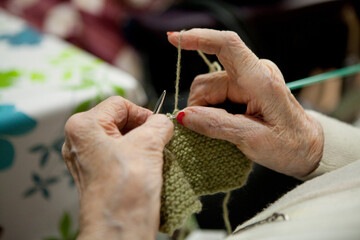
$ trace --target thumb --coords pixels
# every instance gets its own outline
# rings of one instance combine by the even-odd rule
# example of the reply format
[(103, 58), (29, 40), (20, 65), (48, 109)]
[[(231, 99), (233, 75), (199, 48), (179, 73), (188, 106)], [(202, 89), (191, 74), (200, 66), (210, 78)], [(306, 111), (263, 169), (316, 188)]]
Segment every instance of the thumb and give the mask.
[(150, 115), (147, 119), (144, 124), (134, 129), (124, 136), (127, 138), (128, 143), (135, 144), (133, 145), (149, 148), (156, 150), (162, 150), (165, 146), (170, 140), (173, 134), (174, 126), (172, 122), (163, 114), (157, 114), (153, 115)]
[(209, 107), (195, 106), (193, 107), (188, 107), (182, 110), (177, 116), (177, 120), (178, 122), (191, 130), (212, 138), (221, 139), (231, 142), (241, 148), (241, 146), (248, 146), (248, 141), (252, 141), (253, 138), (267, 129), (258, 119), (241, 114), (231, 114), (223, 109)]

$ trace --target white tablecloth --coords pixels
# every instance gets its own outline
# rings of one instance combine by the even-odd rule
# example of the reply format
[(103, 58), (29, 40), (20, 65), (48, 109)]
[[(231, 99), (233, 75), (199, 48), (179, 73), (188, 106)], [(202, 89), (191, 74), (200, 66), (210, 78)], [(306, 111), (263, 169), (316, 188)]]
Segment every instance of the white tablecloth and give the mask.
[(74, 184), (61, 157), (61, 149), (64, 139), (64, 124), (72, 113), (85, 110), (111, 95), (121, 95), (140, 105), (146, 104), (146, 96), (142, 88), (134, 78), (73, 46), (51, 36), (41, 34), (30, 27), (23, 21), (8, 14), (0, 9), (0, 240), (15, 240), (70, 239), (76, 232), (78, 200)]

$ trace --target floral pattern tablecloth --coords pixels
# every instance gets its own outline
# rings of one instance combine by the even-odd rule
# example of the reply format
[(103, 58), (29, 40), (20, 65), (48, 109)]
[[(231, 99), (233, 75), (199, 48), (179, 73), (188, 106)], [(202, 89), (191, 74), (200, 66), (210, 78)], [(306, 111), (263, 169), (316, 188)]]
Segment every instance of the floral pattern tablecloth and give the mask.
[(0, 239), (13, 240), (74, 239), (76, 235), (78, 199), (74, 183), (61, 157), (61, 148), (64, 141), (64, 125), (68, 117), (73, 113), (86, 110), (111, 95), (121, 95), (140, 105), (145, 104), (147, 100), (143, 89), (133, 77), (82, 51), (52, 36), (42, 34), (31, 28), (23, 21), (11, 15), (0, 9)]

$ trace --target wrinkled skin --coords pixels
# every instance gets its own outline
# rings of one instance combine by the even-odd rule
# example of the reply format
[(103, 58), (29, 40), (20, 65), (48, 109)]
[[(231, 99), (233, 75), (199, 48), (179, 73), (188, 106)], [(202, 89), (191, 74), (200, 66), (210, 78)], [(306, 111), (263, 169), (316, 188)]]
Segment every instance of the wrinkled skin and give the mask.
[[(206, 74), (196, 77), (192, 84), (188, 102), (188, 108), (184, 109), (183, 125), (192, 130), (214, 138), (227, 140), (237, 145), (240, 150), (249, 158), (255, 162), (279, 172), (296, 177), (304, 177), (316, 169), (322, 156), (323, 146), (323, 136), (322, 129), (318, 122), (310, 117), (299, 104), (286, 86), (282, 74), (275, 64), (268, 60), (258, 59), (246, 46), (235, 32), (219, 31), (204, 29), (193, 29), (182, 33), (181, 48), (187, 50), (199, 50), (208, 54), (215, 54), (224, 67), (225, 71)], [(232, 115), (221, 109), (205, 107), (194, 107), (220, 104), (227, 99), (238, 104), (247, 104), (246, 114)], [(168, 39), (174, 46), (178, 46), (179, 32), (168, 33)]]
[(63, 147), (63, 155), (67, 166), (73, 176), (78, 190), (80, 202), (80, 233), (78, 239), (155, 239), (159, 224), (160, 200), (162, 181), (163, 150), (173, 133), (173, 124), (165, 115), (152, 115), (151, 111), (140, 107), (120, 97), (111, 97), (87, 112), (74, 115), (68, 120), (65, 127), (66, 141)]
[[(159, 226), (160, 198), (162, 179), (163, 149), (172, 136), (174, 127), (170, 120), (163, 115), (153, 115), (151, 111), (137, 106), (122, 97), (111, 97), (87, 112), (76, 114), (69, 119), (65, 127), (66, 140), (63, 149), (63, 154), (66, 164), (76, 183), (80, 200), (79, 239), (154, 239)], [(315, 169), (322, 155), (323, 137), (321, 126), (305, 112), (286, 87), (282, 76), (276, 65), (267, 60), (259, 60), (244, 44), (235, 33), (200, 29), (195, 29), (182, 33), (182, 48), (189, 50), (198, 49), (209, 54), (216, 54), (226, 71), (202, 75), (196, 78), (193, 83), (189, 100), (189, 107), (184, 110), (183, 122), (186, 127), (214, 138), (224, 139), (234, 143), (252, 160), (280, 172), (297, 177), (305, 176)], [(232, 115), (223, 110), (203, 106), (222, 103), (225, 99), (248, 105), (246, 115)], [(179, 33), (169, 33), (169, 41), (177, 47)]]

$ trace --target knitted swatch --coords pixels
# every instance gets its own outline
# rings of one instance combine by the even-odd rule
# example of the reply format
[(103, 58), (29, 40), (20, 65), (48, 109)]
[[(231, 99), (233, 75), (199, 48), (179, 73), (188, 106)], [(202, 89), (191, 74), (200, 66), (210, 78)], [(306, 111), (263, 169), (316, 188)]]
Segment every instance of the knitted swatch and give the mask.
[(235, 145), (224, 140), (214, 139), (208, 137), (194, 132), (182, 126), (174, 118), (173, 120), (175, 127), (173, 137), (167, 145), (164, 151), (163, 186), (161, 200), (161, 214), (160, 231), (171, 235), (173, 231), (180, 227), (183, 223), (192, 213), (200, 211), (202, 206), (198, 198), (199, 196), (219, 192), (226, 192), (244, 185), (251, 169), (251, 163)]

